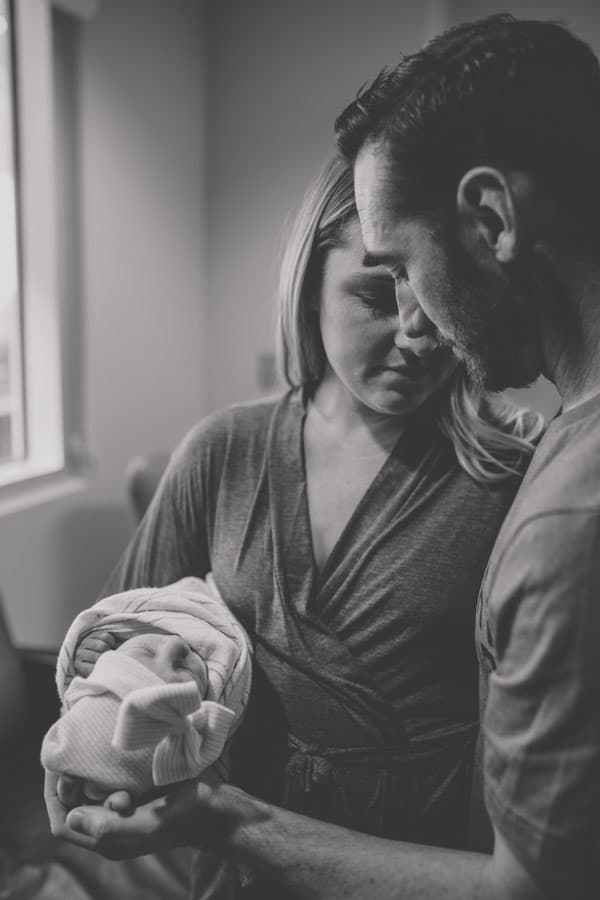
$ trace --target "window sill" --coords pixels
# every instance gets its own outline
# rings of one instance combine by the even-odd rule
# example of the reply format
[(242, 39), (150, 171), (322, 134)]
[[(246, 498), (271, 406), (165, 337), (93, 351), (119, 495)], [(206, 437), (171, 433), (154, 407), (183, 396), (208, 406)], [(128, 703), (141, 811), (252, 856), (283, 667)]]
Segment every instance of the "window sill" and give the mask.
[(88, 486), (88, 480), (80, 475), (64, 471), (51, 475), (40, 475), (36, 477), (31, 477), (27, 480), (0, 487), (0, 518), (27, 510), (45, 503), (59, 500), (83, 490)]

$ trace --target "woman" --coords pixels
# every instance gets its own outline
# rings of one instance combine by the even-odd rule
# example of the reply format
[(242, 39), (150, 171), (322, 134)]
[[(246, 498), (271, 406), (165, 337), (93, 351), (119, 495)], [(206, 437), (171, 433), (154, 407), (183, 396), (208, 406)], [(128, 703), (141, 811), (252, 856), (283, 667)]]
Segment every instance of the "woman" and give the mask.
[(203, 419), (176, 451), (145, 518), (105, 591), (110, 593), (146, 584), (160, 585), (212, 570), (220, 591), (255, 643), (254, 701), (236, 744), (237, 780), (248, 788), (296, 811), (386, 837), (451, 846), (464, 846), (473, 750), (477, 727), (477, 671), (473, 640), (473, 618), (478, 589), (492, 544), (542, 429), (542, 421), (499, 398), (480, 394), (419, 308), (408, 284), (396, 288), (386, 269), (365, 267), (350, 170), (337, 159), (328, 165), (307, 196), (288, 243), (282, 268), (279, 331), (280, 355), (289, 390), (278, 399), (236, 406)]

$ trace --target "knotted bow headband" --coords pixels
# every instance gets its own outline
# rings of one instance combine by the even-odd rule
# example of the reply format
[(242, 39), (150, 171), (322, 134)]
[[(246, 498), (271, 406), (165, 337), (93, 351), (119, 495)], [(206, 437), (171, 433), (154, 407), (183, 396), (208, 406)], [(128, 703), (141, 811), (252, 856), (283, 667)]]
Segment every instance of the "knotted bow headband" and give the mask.
[(152, 763), (152, 780), (158, 786), (195, 777), (215, 762), (222, 752), (234, 715), (232, 711), (215, 702), (202, 700), (196, 682), (188, 681), (144, 688), (133, 691), (123, 701), (119, 709), (112, 744), (114, 748), (126, 751), (155, 747)]
[(215, 762), (221, 753), (235, 717), (234, 712), (219, 703), (203, 700), (196, 681), (167, 683), (138, 661), (117, 651), (106, 651), (98, 660), (89, 678), (75, 677), (64, 696), (64, 715), (52, 726), (44, 739), (41, 756), (42, 764), (49, 770), (79, 777), (106, 792), (123, 789), (140, 796), (154, 787), (196, 777)]

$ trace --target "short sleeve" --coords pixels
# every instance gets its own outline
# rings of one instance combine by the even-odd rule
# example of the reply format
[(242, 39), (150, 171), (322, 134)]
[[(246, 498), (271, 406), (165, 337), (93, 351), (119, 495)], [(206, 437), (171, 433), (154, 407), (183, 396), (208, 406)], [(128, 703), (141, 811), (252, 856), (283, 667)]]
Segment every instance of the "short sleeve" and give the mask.
[(523, 525), (501, 560), (487, 595), (497, 669), (491, 674), (484, 723), (485, 800), (493, 822), (520, 861), (550, 897), (600, 897), (600, 512), (575, 510), (541, 516)]

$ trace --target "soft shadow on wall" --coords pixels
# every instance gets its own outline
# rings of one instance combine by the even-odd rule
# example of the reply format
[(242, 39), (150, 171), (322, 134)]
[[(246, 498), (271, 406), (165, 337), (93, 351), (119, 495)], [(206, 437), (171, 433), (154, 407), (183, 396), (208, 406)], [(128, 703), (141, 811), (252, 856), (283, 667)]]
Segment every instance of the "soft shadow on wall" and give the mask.
[(58, 595), (70, 599), (69, 610), (73, 613), (90, 605), (95, 602), (113, 567), (123, 551), (132, 533), (133, 527), (132, 517), (119, 505), (98, 503), (93, 506), (85, 505), (65, 511), (56, 523), (52, 533), (52, 557), (55, 568), (53, 578)]

